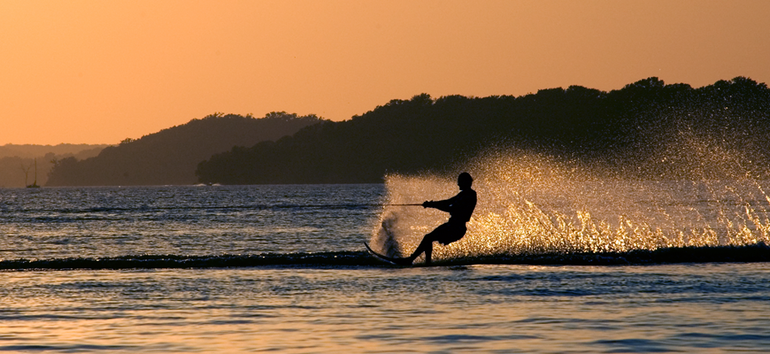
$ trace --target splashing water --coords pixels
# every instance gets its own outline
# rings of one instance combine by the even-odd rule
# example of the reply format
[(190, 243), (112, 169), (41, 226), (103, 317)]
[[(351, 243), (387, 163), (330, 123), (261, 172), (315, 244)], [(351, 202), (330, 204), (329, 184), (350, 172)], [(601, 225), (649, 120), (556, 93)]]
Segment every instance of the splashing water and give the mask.
[[(673, 247), (743, 245), (770, 243), (770, 198), (765, 192), (770, 186), (770, 181), (748, 179), (714, 180), (634, 180), (617, 178), (611, 179), (594, 177), (578, 164), (536, 154), (499, 152), (487, 154), (465, 169), (475, 177), (474, 185), (479, 201), (464, 238), (452, 244), (434, 247), (434, 259), (482, 256), (589, 252), (593, 253), (622, 252)], [(412, 206), (392, 206), (384, 208), (380, 217), (381, 225), (374, 231), (371, 243), (390, 256), (403, 256), (411, 253), (426, 233), (447, 220), (448, 215), (438, 210)], [(427, 199), (446, 199), (459, 192), (454, 176), (413, 176), (391, 175), (386, 178), (386, 204), (420, 203)]]

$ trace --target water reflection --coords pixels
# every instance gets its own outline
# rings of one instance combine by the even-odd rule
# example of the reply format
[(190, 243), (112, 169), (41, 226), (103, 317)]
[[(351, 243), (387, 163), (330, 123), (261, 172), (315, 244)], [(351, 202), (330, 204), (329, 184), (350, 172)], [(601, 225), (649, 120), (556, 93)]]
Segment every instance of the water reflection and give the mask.
[(290, 353), (347, 351), (366, 352), (438, 351), (457, 352), (557, 352), (652, 351), (656, 350), (693, 352), (700, 348), (739, 348), (760, 353), (770, 342), (764, 330), (770, 323), (767, 310), (770, 299), (770, 267), (765, 264), (713, 264), (642, 267), (581, 267), (477, 266), (406, 269), (311, 269), (303, 268), (113, 271), (5, 272), (0, 282), (2, 349), (107, 352), (239, 352), (277, 350)]

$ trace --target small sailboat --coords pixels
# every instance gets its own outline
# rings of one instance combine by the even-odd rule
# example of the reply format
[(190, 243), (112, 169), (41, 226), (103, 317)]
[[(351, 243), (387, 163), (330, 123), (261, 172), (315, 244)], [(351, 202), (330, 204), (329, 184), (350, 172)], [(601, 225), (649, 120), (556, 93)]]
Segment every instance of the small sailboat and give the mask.
[(35, 175), (33, 184), (25, 186), (27, 187), (25, 188), (40, 188), (40, 187), (37, 183), (37, 166), (36, 159), (35, 157), (34, 162), (35, 172), (34, 177)]

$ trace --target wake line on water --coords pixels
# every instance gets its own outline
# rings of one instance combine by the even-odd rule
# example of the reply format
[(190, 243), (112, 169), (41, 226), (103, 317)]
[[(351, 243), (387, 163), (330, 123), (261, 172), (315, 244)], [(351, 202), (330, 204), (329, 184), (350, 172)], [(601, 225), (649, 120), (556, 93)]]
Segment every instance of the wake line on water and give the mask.
[[(312, 268), (386, 268), (401, 267), (382, 262), (364, 251), (345, 251), (341, 252), (297, 253), (272, 253), (252, 255), (223, 255), (201, 256), (166, 255), (149, 255), (96, 258), (72, 258), (29, 260), (21, 259), (0, 261), (0, 270), (11, 271), (36, 270), (110, 270), (133, 269), (165, 269), (254, 268), (258, 267), (269, 268), (295, 267)], [(433, 266), (508, 265), (587, 265), (602, 266), (625, 265), (652, 265), (694, 263), (739, 263), (770, 262), (770, 246), (762, 243), (746, 246), (687, 247), (665, 248), (654, 250), (636, 250), (625, 252), (585, 253), (554, 253), (519, 255), (506, 254), (462, 257), (436, 260)]]

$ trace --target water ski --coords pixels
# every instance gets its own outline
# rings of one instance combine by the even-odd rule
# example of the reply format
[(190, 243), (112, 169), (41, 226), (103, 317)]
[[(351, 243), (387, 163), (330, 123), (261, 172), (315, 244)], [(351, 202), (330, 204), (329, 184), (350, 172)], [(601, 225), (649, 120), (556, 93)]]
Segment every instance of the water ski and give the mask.
[(369, 243), (364, 242), (364, 244), (369, 253), (379, 259), (394, 265), (411, 265), (411, 262), (404, 258), (394, 258), (383, 255), (373, 250), (368, 244)]

